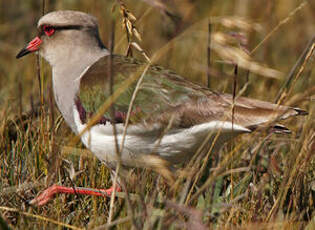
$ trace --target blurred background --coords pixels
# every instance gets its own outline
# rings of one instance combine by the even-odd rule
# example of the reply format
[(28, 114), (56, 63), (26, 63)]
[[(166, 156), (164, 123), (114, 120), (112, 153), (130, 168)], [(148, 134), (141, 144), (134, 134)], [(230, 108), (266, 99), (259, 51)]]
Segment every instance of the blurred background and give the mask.
[[(314, 214), (315, 186), (314, 175), (314, 100), (315, 84), (314, 57), (315, 15), (315, 1), (291, 0), (155, 0), (15, 0), (0, 0), (0, 156), (0, 188), (4, 189), (0, 197), (0, 206), (15, 208), (13, 212), (0, 210), (6, 224), (22, 229), (55, 229), (55, 224), (25, 217), (21, 211), (50, 217), (61, 222), (83, 227), (95, 227), (106, 222), (109, 205), (108, 201), (97, 198), (74, 201), (66, 206), (63, 202), (53, 203), (41, 209), (28, 206), (26, 201), (34, 197), (39, 191), (52, 183), (71, 184), (68, 173), (78, 186), (107, 187), (110, 183), (108, 170), (94, 158), (80, 153), (63, 154), (63, 146), (68, 145), (72, 134), (59, 117), (51, 95), (51, 74), (49, 65), (43, 60), (37, 61), (36, 55), (30, 55), (18, 60), (14, 56), (37, 35), (36, 23), (43, 14), (56, 10), (77, 10), (89, 13), (98, 18), (102, 41), (108, 47), (113, 21), (115, 21), (115, 53), (126, 55), (131, 41), (136, 42), (154, 62), (170, 69), (197, 83), (207, 86), (208, 74), (210, 78), (209, 86), (214, 91), (232, 93), (236, 81), (236, 91), (244, 96), (303, 108), (310, 113), (307, 118), (290, 120), (287, 124), (293, 131), (293, 136), (277, 137), (254, 146), (247, 145), (247, 149), (260, 149), (251, 162), (249, 150), (235, 158), (233, 167), (247, 166), (250, 161), (255, 167), (254, 173), (249, 176), (247, 171), (233, 179), (226, 178), (214, 180), (209, 192), (200, 196), (191, 206), (206, 213), (202, 218), (203, 224), (221, 229), (231, 226), (245, 227), (247, 223), (278, 221), (284, 223), (278, 229), (288, 229), (307, 225)], [(154, 221), (160, 220), (163, 226), (179, 228), (178, 221), (185, 223), (184, 228), (189, 228), (188, 214), (190, 209), (184, 214), (180, 211), (173, 213), (168, 208), (162, 210), (164, 220), (148, 213), (152, 222), (147, 229), (155, 228)], [(233, 201), (238, 208), (232, 209), (227, 206), (211, 206), (207, 204), (231, 204), (230, 189), (231, 180), (247, 195), (255, 190), (262, 192), (243, 200)], [(141, 41), (135, 36), (128, 42), (122, 9), (133, 14), (132, 24), (141, 36)], [(146, 197), (155, 189), (154, 178), (146, 184), (146, 176), (140, 176), (145, 185), (131, 189)], [(119, 200), (115, 218), (125, 218), (128, 213), (125, 202)], [(132, 47), (132, 55), (145, 61), (141, 52)], [(244, 64), (239, 66), (235, 79), (235, 60), (245, 60)], [(211, 167), (216, 167), (222, 158), (218, 156)], [(166, 198), (176, 201), (176, 197), (166, 193)], [(143, 204), (136, 203), (134, 210), (142, 209)], [(209, 65), (209, 36), (211, 36), (210, 64)], [(133, 224), (127, 223), (121, 229), (129, 228)], [(81, 145), (77, 143), (76, 148), (83, 150)], [(248, 224), (247, 229), (258, 227)], [(256, 136), (250, 144), (261, 138)], [(256, 190), (248, 184), (257, 186)], [(298, 224), (289, 225), (296, 220)], [(278, 205), (277, 200), (284, 202)], [(253, 66), (259, 66), (255, 71)]]

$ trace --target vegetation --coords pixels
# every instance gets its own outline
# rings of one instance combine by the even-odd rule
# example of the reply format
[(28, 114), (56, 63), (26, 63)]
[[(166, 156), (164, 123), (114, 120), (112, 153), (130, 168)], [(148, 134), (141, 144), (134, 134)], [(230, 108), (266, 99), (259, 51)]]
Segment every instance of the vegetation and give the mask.
[[(199, 0), (163, 1), (143, 0), (71, 1), (34, 1), (0, 0), (0, 145), (0, 229), (105, 229), (109, 228), (126, 229), (233, 229), (315, 229), (315, 135), (314, 112), (315, 74), (314, 70), (315, 24), (315, 1), (291, 0), (270, 1), (246, 0), (225, 1), (219, 0), (205, 1)], [(32, 206), (28, 202), (47, 187), (55, 183), (64, 185), (98, 188), (107, 188), (111, 185), (110, 174), (106, 167), (78, 142), (62, 119), (54, 104), (49, 65), (35, 55), (19, 60), (14, 59), (17, 52), (36, 35), (36, 22), (44, 12), (61, 9), (78, 10), (91, 13), (99, 19), (101, 37), (108, 48), (113, 41), (116, 53), (132, 55), (144, 61), (148, 58), (154, 62), (171, 69), (195, 82), (205, 85), (216, 91), (240, 94), (253, 98), (299, 107), (309, 112), (308, 116), (290, 119), (284, 123), (293, 131), (290, 135), (271, 134), (266, 130), (235, 138), (218, 152), (203, 151), (189, 164), (185, 165), (177, 176), (174, 184), (170, 185), (160, 174), (148, 169), (133, 169), (125, 179), (128, 193), (120, 192), (112, 205), (109, 198), (68, 195), (57, 195), (56, 199), (41, 207)], [(115, 40), (110, 39), (114, 27)]]

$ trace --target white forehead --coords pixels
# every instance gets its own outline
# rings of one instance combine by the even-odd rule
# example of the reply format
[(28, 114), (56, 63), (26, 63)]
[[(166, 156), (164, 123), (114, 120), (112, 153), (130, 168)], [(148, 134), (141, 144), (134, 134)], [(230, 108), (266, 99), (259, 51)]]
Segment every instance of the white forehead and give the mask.
[(38, 22), (38, 27), (45, 24), (57, 26), (74, 25), (89, 26), (93, 26), (91, 27), (97, 26), (97, 19), (93, 16), (83, 12), (76, 11), (72, 11), (68, 10), (69, 11), (57, 11), (51, 12), (47, 14), (40, 18)]

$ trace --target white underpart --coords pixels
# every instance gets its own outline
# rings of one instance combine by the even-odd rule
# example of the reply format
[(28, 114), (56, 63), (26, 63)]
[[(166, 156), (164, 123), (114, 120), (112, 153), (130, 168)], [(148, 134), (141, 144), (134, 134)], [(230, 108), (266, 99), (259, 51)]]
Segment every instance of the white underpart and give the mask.
[[(166, 133), (160, 141), (157, 130), (160, 128), (156, 126), (149, 130), (145, 130), (141, 125), (130, 125), (127, 130), (123, 151), (121, 154), (122, 163), (131, 166), (137, 166), (134, 159), (141, 154), (158, 154), (163, 158), (175, 163), (180, 163), (190, 158), (202, 143), (209, 133), (212, 133), (212, 138), (208, 141), (211, 142), (216, 134), (220, 131), (220, 137), (217, 141), (218, 145), (220, 145), (227, 140), (240, 133), (250, 132), (250, 130), (239, 125), (233, 124), (233, 132), (232, 130), (232, 122), (214, 121), (197, 125), (190, 128), (173, 129)], [(109, 124), (98, 124), (93, 126), (82, 134), (81, 139), (85, 146), (89, 149), (101, 160), (108, 162), (115, 161), (117, 154), (116, 156), (115, 138), (113, 134), (113, 126)], [(86, 124), (82, 124), (76, 107), (74, 106), (73, 108), (74, 120), (80, 134), (86, 127)], [(123, 124), (116, 124), (118, 145), (122, 143), (123, 132), (124, 128)]]

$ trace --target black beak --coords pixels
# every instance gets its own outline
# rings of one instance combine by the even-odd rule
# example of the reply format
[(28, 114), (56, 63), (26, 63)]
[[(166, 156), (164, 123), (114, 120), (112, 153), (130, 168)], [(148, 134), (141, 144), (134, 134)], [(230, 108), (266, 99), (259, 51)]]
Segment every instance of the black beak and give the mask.
[(38, 50), (40, 46), (40, 45), (42, 42), (42, 41), (38, 36), (36, 37), (32, 40), (32, 41), (28, 43), (26, 47), (25, 47), (18, 53), (16, 57), (17, 59), (22, 57), (32, 52), (34, 52)]
[(32, 52), (25, 47), (16, 55), (17, 60), (18, 59)]

